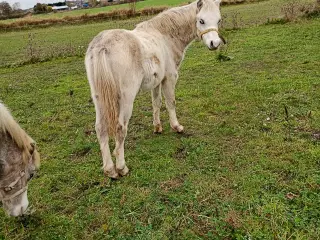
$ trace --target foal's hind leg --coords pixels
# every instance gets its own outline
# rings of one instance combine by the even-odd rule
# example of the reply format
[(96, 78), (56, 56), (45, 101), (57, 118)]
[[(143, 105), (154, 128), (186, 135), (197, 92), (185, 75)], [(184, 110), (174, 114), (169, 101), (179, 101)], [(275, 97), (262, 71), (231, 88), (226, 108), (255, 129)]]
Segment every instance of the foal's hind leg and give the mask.
[(165, 98), (166, 105), (169, 115), (171, 128), (175, 131), (179, 133), (183, 132), (184, 129), (182, 125), (179, 124), (176, 114), (176, 110), (175, 91), (175, 87), (177, 80), (177, 78), (171, 77), (173, 78), (168, 78), (163, 81), (162, 83), (162, 87)]
[(100, 111), (97, 107), (96, 109), (96, 129), (97, 137), (99, 141), (103, 160), (103, 167), (104, 173), (110, 177), (115, 179), (118, 178), (118, 174), (115, 169), (114, 164), (112, 160), (109, 145), (109, 138), (107, 132), (107, 128), (105, 120), (100, 117)]
[(120, 102), (120, 106), (119, 119), (117, 127), (116, 138), (116, 145), (113, 153), (116, 158), (116, 169), (118, 173), (122, 176), (124, 176), (128, 174), (129, 170), (127, 166), (126, 165), (124, 155), (124, 142), (127, 134), (128, 124), (132, 114), (133, 106), (134, 99), (135, 95), (129, 97), (123, 94), (122, 95)]
[(152, 97), (153, 113), (153, 117), (154, 133), (162, 133), (162, 127), (160, 119), (160, 111), (162, 102), (161, 95), (161, 85), (160, 83), (157, 87), (152, 90)]

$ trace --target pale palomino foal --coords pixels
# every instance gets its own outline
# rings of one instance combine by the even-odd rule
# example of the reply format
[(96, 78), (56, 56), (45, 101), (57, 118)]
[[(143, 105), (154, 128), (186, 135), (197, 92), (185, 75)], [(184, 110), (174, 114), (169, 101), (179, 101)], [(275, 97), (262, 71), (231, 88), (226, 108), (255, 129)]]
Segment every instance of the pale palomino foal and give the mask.
[(28, 207), (27, 186), (29, 181), (40, 164), (40, 158), (34, 142), (17, 123), (13, 118), (5, 106), (0, 101), (0, 199), (7, 214), (11, 216), (19, 216), (25, 213)]
[[(220, 8), (220, 0), (199, 0), (186, 6), (172, 8), (147, 21), (141, 23), (133, 30), (109, 30), (101, 32), (93, 39), (88, 48), (85, 60), (86, 69), (96, 113), (96, 131), (102, 154), (104, 172), (112, 178), (126, 175), (129, 170), (125, 164), (124, 153), (124, 142), (127, 132), (128, 125), (132, 112), (134, 100), (139, 90), (151, 90), (152, 96), (154, 133), (162, 133), (162, 126), (160, 121), (161, 91), (164, 95), (172, 129), (177, 132), (183, 132), (183, 127), (179, 122), (176, 115), (175, 87), (178, 77), (178, 70), (188, 46), (197, 37), (203, 41), (210, 50), (215, 50), (224, 41), (218, 31), (218, 25), (221, 19)], [(116, 158), (116, 166), (112, 160), (109, 145), (109, 136), (115, 136), (116, 144), (113, 154)]]

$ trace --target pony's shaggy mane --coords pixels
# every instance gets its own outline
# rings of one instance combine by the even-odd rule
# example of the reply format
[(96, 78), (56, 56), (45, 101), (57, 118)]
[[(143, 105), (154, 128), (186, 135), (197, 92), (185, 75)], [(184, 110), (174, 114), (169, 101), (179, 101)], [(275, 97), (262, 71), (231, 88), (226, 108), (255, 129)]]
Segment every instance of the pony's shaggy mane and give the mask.
[[(33, 150), (34, 140), (29, 136), (26, 133), (19, 125), (14, 119), (7, 108), (0, 102), (0, 132), (7, 133), (22, 151), (23, 158), (23, 162), (27, 165), (31, 156), (30, 152)], [(38, 153), (36, 149), (34, 149), (33, 156), (34, 161), (35, 165), (39, 165), (40, 163), (40, 158)]]
[[(191, 13), (192, 11), (196, 12), (196, 7), (195, 3), (185, 6), (172, 8), (166, 11), (165, 11), (151, 19), (147, 21), (141, 23), (137, 25), (136, 29), (144, 29), (152, 28), (158, 30), (161, 34), (166, 35), (173, 36), (177, 35), (177, 31), (180, 31), (185, 29), (192, 30), (196, 28), (195, 24), (195, 20), (191, 16), (196, 15)], [(185, 26), (189, 24), (189, 28), (181, 29), (181, 26)], [(181, 36), (182, 34), (178, 34)], [(188, 38), (191, 36), (187, 36)]]

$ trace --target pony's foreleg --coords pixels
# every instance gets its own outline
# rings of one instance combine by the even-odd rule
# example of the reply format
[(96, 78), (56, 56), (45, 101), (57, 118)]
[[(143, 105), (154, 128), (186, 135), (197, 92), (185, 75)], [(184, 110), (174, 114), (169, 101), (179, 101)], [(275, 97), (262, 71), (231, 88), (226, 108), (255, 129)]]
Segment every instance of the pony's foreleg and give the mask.
[(119, 120), (118, 122), (116, 136), (116, 145), (113, 153), (116, 158), (116, 169), (118, 173), (122, 176), (124, 176), (128, 174), (129, 170), (127, 166), (126, 165), (124, 155), (124, 142), (127, 134), (128, 124), (132, 114), (134, 98), (135, 96), (128, 97), (128, 96), (123, 95), (121, 96), (120, 105)]
[(175, 87), (177, 80), (176, 78), (166, 78), (162, 83), (162, 87), (165, 98), (166, 105), (169, 115), (170, 121), (170, 125), (173, 130), (179, 133), (183, 132), (183, 126), (179, 124), (176, 114), (176, 110), (175, 91)]
[(114, 164), (112, 160), (109, 145), (109, 139), (107, 131), (107, 127), (105, 122), (103, 118), (102, 120), (99, 113), (99, 111), (97, 108), (96, 115), (96, 129), (97, 137), (99, 141), (103, 160), (103, 167), (104, 173), (110, 177), (115, 179), (118, 178), (118, 174), (115, 169)]
[(162, 102), (161, 91), (161, 85), (160, 83), (157, 87), (152, 90), (152, 97), (153, 113), (153, 117), (154, 133), (161, 133), (163, 129), (162, 128), (161, 122), (160, 119), (160, 111)]

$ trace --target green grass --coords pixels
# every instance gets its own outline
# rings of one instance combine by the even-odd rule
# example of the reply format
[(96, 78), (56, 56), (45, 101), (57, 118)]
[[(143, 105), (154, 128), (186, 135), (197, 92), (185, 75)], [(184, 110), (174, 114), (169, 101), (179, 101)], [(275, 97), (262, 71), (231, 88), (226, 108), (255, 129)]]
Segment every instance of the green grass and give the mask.
[[(221, 52), (233, 58), (229, 61), (217, 61), (217, 53), (210, 52), (199, 41), (191, 45), (181, 69), (177, 90), (177, 113), (187, 133), (178, 136), (169, 129), (168, 117), (164, 107), (161, 115), (164, 125), (164, 134), (153, 135), (151, 98), (149, 93), (141, 93), (136, 100), (126, 145), (126, 160), (131, 171), (130, 175), (115, 182), (103, 177), (99, 145), (93, 132), (95, 116), (84, 68), (83, 58), (76, 57), (54, 59), (48, 62), (13, 68), (0, 68), (0, 99), (8, 105), (16, 119), (38, 143), (42, 158), (42, 165), (38, 175), (29, 185), (29, 199), (36, 212), (30, 217), (21, 220), (8, 218), (0, 209), (0, 239), (290, 239), (320, 239), (319, 222), (320, 151), (319, 142), (313, 135), (320, 130), (320, 75), (319, 18), (280, 25), (265, 25), (227, 32), (226, 37), (229, 41), (228, 51)], [(41, 38), (61, 43), (71, 40), (83, 45), (98, 32), (112, 25), (95, 24), (33, 30)], [(17, 61), (21, 56), (7, 44), (17, 45), (25, 43), (21, 39), (25, 32), (13, 32), (0, 35), (1, 56), (12, 51), (12, 61)], [(118, 21), (123, 27), (131, 26), (129, 21)], [(284, 106), (288, 108), (288, 118), (285, 113)], [(290, 201), (290, 193), (297, 195)], [(70, 96), (70, 89), (75, 93)]]

